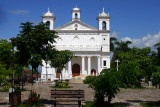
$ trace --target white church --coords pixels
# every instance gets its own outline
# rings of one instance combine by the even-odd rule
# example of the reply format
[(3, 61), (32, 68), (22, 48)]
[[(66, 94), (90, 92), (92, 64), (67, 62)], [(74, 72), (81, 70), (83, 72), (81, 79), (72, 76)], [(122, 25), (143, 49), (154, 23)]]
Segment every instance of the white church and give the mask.
[(47, 63), (43, 62), (42, 70), (41, 75), (41, 80), (44, 81), (48, 80), (52, 81), (60, 78), (65, 79), (70, 79), (76, 76), (85, 75), (99, 75), (102, 70), (108, 68), (110, 68), (110, 18), (109, 14), (105, 13), (104, 8), (103, 11), (96, 18), (98, 22), (97, 25), (98, 25), (98, 29), (91, 26), (81, 21), (81, 10), (76, 7), (72, 9), (71, 14), (72, 12), (72, 17), (70, 22), (60, 27), (56, 28), (54, 28), (54, 22), (56, 18), (55, 18), (54, 14), (49, 11), (49, 8), (47, 13), (43, 14), (42, 18), (44, 23), (49, 23), (49, 27), (51, 31), (52, 30), (56, 31), (59, 37), (60, 38), (56, 39), (55, 48), (58, 50), (69, 50), (73, 52), (74, 53), (74, 57), (67, 63), (61, 72), (62, 73), (60, 76), (60, 71), (56, 68), (54, 68), (50, 67), (49, 62)]

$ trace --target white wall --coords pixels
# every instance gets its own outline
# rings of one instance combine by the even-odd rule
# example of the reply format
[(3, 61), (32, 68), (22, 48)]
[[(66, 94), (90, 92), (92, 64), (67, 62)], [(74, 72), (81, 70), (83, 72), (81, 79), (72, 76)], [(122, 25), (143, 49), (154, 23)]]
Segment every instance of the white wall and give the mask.
[(53, 30), (54, 28), (54, 22), (53, 18), (43, 18), (43, 23), (46, 23), (48, 20), (50, 23), (50, 30)]

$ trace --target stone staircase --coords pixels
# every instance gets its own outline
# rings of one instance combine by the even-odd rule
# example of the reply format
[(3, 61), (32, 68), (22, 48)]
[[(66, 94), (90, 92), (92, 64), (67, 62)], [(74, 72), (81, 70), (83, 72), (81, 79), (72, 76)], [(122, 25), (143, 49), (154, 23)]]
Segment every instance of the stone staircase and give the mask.
[(70, 83), (83, 83), (83, 80), (88, 76), (86, 75), (79, 75), (81, 76), (76, 76), (70, 79), (69, 82)]

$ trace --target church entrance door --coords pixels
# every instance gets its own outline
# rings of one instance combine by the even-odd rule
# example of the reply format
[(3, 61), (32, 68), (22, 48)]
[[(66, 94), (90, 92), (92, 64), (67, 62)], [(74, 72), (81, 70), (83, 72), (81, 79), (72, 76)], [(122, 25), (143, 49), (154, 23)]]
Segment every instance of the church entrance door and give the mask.
[(96, 76), (96, 70), (94, 69), (91, 70), (91, 75), (94, 76)]
[(80, 74), (80, 65), (78, 64), (74, 64), (72, 67), (72, 77), (79, 76)]

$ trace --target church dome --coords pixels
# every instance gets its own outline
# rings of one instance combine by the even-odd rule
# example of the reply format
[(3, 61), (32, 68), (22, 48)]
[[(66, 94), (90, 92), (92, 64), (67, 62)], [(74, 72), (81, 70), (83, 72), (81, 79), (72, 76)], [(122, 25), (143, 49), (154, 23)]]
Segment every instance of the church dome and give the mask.
[(105, 12), (103, 7), (103, 11), (100, 15), (100, 12), (98, 16), (100, 17), (101, 15), (102, 17), (109, 16), (109, 12), (107, 15)]
[(71, 10), (74, 10), (79, 11), (80, 9), (76, 7)]
[(80, 8), (77, 8), (77, 4), (76, 7), (71, 10), (74, 11), (80, 11)]
[(48, 7), (48, 12), (42, 15), (45, 16), (54, 16), (54, 14), (50, 12), (49, 8)]

